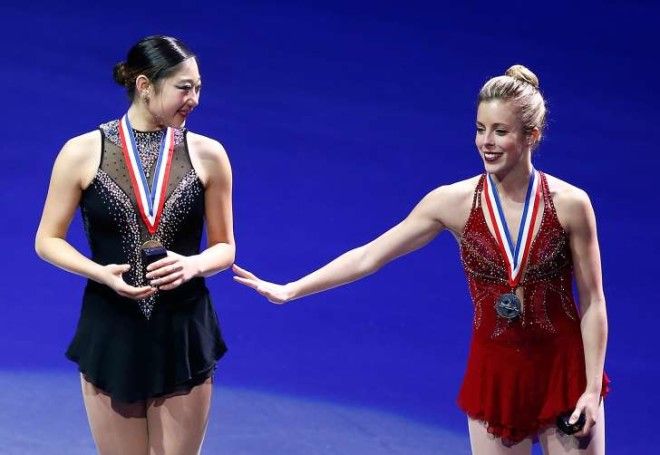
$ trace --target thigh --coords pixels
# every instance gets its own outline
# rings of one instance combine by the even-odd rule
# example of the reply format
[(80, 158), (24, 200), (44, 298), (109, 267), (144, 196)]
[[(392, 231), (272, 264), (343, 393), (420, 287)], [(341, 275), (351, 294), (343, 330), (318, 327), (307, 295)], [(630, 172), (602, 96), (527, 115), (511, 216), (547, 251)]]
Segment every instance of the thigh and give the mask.
[(605, 423), (604, 406), (601, 404), (598, 418), (588, 437), (580, 438), (564, 434), (555, 427), (550, 427), (539, 434), (539, 440), (542, 446), (545, 455), (605, 455)]
[(188, 392), (174, 394), (149, 401), (147, 408), (147, 417), (149, 433), (149, 455), (185, 455), (198, 454), (201, 448), (208, 421), (212, 391), (212, 379), (208, 378), (204, 383), (194, 387)]
[(124, 403), (113, 400), (106, 393), (89, 382), (81, 375), (81, 383), (84, 403), (92, 435), (100, 455), (146, 455), (148, 448), (148, 435), (147, 430), (146, 407), (144, 402), (132, 403)]
[(512, 446), (507, 446), (502, 443), (501, 439), (494, 436), (487, 431), (486, 425), (482, 422), (474, 419), (468, 418), (468, 422), (471, 450), (473, 455), (531, 455), (532, 439), (528, 438)]

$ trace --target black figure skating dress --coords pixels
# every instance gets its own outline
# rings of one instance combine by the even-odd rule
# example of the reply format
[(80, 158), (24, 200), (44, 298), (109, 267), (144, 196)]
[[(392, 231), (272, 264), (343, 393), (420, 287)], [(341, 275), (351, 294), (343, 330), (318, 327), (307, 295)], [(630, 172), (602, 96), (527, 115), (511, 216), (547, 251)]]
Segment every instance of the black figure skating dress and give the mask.
[[(204, 381), (213, 373), (217, 361), (227, 351), (221, 335), (217, 317), (203, 278), (194, 278), (172, 291), (160, 291), (150, 298), (138, 301), (122, 297), (108, 287), (90, 280), (85, 289), (80, 317), (76, 332), (66, 354), (69, 359), (77, 363), (86, 379), (119, 401), (132, 402), (187, 390)], [(83, 191), (80, 206), (93, 260), (100, 264), (130, 264), (131, 268), (123, 277), (127, 283), (136, 286), (146, 285), (144, 265), (141, 256), (141, 244), (152, 238), (158, 239), (166, 249), (185, 256), (198, 254), (202, 235), (204, 211), (204, 190), (189, 158), (185, 130), (174, 129), (172, 159), (162, 215), (155, 234), (149, 233), (137, 210), (136, 200), (118, 132), (118, 120), (100, 126), (102, 137), (102, 152), (100, 166), (91, 184)], [(135, 143), (148, 180), (153, 181), (153, 171), (164, 131), (148, 132), (134, 131)]]

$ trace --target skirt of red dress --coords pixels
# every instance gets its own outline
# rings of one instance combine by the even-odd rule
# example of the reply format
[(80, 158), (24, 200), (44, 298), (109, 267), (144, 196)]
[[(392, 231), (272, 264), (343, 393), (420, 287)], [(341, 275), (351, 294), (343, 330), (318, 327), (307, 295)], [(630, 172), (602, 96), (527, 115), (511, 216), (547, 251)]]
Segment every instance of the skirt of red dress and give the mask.
[[(558, 415), (573, 410), (579, 397), (584, 393), (586, 385), (585, 368), (582, 340), (564, 338), (533, 346), (509, 346), (481, 340), (472, 340), (465, 377), (457, 400), (460, 408), (470, 417), (485, 423), (489, 432), (509, 443), (517, 443), (555, 422)], [(609, 380), (605, 374), (603, 380), (602, 397), (609, 391)]]

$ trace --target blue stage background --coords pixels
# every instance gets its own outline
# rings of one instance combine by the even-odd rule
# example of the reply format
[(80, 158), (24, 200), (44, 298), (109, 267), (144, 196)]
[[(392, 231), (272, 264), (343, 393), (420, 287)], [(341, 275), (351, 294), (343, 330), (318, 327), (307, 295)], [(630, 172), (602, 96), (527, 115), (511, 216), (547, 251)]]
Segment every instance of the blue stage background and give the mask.
[[(655, 188), (658, 159), (657, 29), (660, 7), (655, 1), (585, 3), (471, 2), (460, 4), (414, 1), (251, 1), (124, 4), (25, 2), (0, 6), (3, 28), (1, 169), (0, 235), (4, 252), (1, 292), (0, 370), (7, 372), (76, 373), (63, 354), (74, 330), (84, 281), (40, 261), (33, 252), (33, 240), (54, 159), (63, 142), (125, 112), (126, 96), (112, 81), (112, 67), (136, 40), (151, 33), (179, 36), (198, 54), (204, 84), (199, 109), (189, 118), (189, 129), (222, 141), (233, 164), (237, 263), (271, 280), (288, 281), (369, 240), (401, 220), (424, 194), (437, 186), (477, 174), (483, 169), (473, 143), (476, 93), (485, 80), (515, 63), (525, 64), (538, 74), (550, 107), (549, 129), (534, 161), (537, 167), (587, 190), (597, 212), (610, 324), (610, 340), (606, 365), (614, 387), (607, 401), (608, 445), (611, 453), (647, 453), (660, 442), (655, 423), (660, 367), (656, 335), (660, 313), (657, 295), (658, 201)], [(364, 281), (280, 307), (272, 306), (252, 292), (233, 283), (229, 271), (208, 280), (230, 350), (218, 368), (218, 391), (224, 386), (364, 407), (467, 435), (465, 418), (453, 403), (463, 374), (471, 326), (471, 306), (454, 239), (446, 232), (423, 250), (401, 259)], [(79, 216), (69, 231), (71, 243), (88, 251)]]

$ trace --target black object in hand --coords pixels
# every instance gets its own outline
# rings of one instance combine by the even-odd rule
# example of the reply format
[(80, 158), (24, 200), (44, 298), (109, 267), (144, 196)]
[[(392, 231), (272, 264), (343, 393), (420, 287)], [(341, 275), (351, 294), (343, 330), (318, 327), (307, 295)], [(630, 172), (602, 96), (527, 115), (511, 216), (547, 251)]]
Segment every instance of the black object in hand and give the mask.
[(586, 422), (586, 418), (584, 413), (581, 413), (578, 419), (574, 424), (570, 424), (569, 420), (573, 412), (569, 412), (559, 415), (556, 421), (557, 426), (564, 434), (571, 435), (581, 430), (584, 426)]
[(143, 247), (141, 251), (143, 265), (146, 273), (146, 267), (150, 264), (159, 260), (167, 256), (167, 250), (161, 245), (151, 246)]

